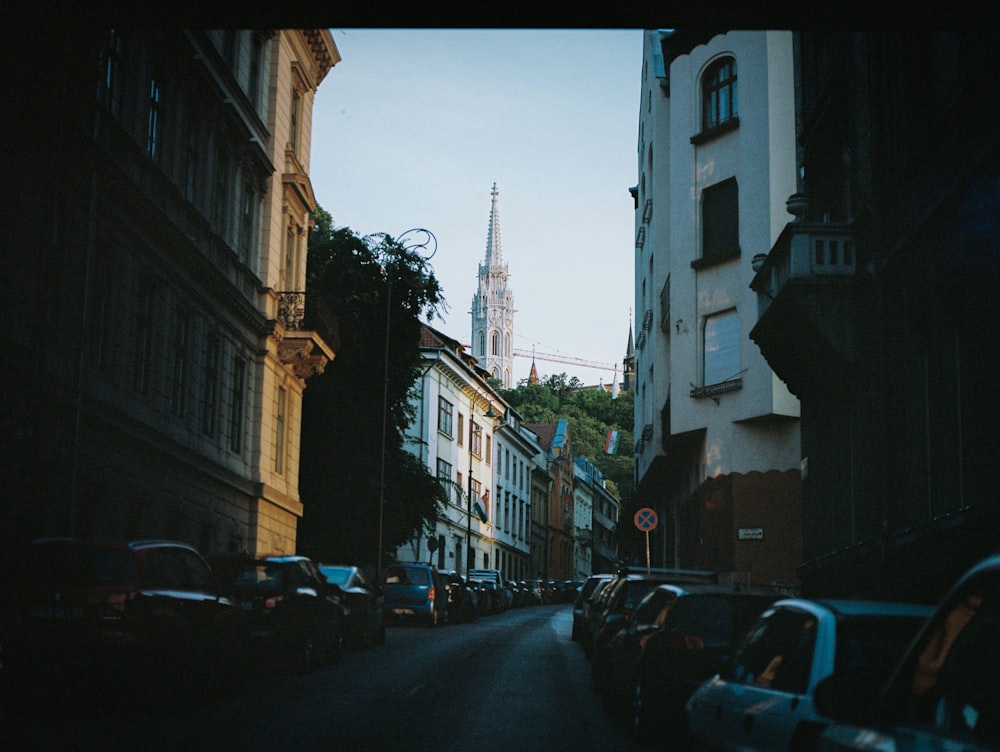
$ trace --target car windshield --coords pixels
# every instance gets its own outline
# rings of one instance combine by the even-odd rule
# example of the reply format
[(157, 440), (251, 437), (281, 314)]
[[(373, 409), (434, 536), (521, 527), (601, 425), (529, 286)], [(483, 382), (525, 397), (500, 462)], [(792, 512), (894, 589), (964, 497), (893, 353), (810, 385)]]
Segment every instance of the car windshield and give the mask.
[(282, 592), (284, 585), (284, 568), (278, 565), (260, 563), (253, 567), (242, 571), (238, 574), (236, 585), (239, 590), (247, 591), (248, 590), (260, 593), (273, 593)]
[(352, 571), (350, 567), (321, 566), (320, 570), (326, 579), (328, 583), (341, 586), (347, 586), (351, 577)]

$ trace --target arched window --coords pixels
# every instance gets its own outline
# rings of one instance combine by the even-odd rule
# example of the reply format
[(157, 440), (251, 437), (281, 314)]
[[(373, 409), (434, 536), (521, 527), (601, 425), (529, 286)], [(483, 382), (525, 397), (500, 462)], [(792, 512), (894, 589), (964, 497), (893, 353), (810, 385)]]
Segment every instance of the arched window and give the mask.
[(486, 350), (485, 341), (485, 332), (481, 330), (477, 334), (477, 341), (475, 355), (484, 355)]
[(706, 131), (720, 126), (737, 117), (738, 102), (737, 95), (737, 76), (735, 58), (727, 57), (714, 62), (706, 71), (702, 81), (702, 130)]
[(497, 356), (501, 355), (501, 337), (500, 332), (494, 331), (491, 336), (491, 351), (492, 355)]

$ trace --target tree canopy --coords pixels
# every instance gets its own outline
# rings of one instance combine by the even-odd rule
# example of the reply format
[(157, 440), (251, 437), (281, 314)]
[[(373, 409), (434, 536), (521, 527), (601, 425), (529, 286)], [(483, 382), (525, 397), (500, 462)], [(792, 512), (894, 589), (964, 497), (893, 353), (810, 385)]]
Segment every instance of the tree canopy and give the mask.
[[(441, 486), (418, 459), (404, 449), (402, 436), (415, 417), (407, 395), (418, 377), (421, 316), (430, 321), (446, 307), (442, 293), (429, 262), (427, 244), (434, 237), (419, 231), (396, 238), (383, 233), (360, 237), (348, 227), (335, 227), (330, 214), (318, 207), (308, 244), (306, 327), (319, 329), (322, 309), (331, 310), (337, 321), (336, 356), (321, 375), (311, 378), (304, 393), (301, 440), (300, 495), (304, 509), (298, 532), (300, 551), (319, 560), (376, 565), (380, 538), (383, 553), (391, 551), (434, 523), (442, 496)], [(386, 418), (383, 446), (383, 414)]]

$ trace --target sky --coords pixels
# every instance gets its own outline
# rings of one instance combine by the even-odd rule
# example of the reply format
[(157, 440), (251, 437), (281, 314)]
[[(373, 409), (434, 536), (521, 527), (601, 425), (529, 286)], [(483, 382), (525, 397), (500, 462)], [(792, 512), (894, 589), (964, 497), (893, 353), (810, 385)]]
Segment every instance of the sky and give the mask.
[[(637, 142), (643, 31), (619, 29), (330, 29), (342, 59), (321, 83), (314, 101), (310, 174), (316, 200), (338, 227), (349, 227), (359, 235), (381, 232), (397, 237), (410, 228), (427, 228), (438, 242), (431, 264), (448, 306), (429, 324), (466, 345), (471, 344), (471, 302), (477, 288), (478, 264), (485, 259), (492, 186), (497, 186), (501, 247), (515, 304), (514, 350), (528, 355), (514, 358), (514, 385), (529, 376), (532, 351), (540, 377), (564, 373), (589, 385), (621, 379), (634, 299), (634, 203), (628, 189), (637, 183)], [(546, 355), (604, 365), (599, 368), (546, 360)]]

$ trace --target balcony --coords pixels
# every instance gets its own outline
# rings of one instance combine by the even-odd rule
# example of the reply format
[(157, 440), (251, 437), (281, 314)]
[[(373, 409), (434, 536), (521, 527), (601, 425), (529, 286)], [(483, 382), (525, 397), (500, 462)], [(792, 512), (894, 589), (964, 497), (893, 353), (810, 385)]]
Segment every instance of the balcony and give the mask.
[(856, 282), (858, 265), (855, 228), (848, 224), (808, 222), (797, 220), (786, 226), (768, 255), (759, 264), (750, 286), (758, 295), (758, 322), (750, 333), (772, 368), (797, 396), (821, 383), (844, 377), (855, 357), (854, 331)]
[(303, 329), (306, 316), (306, 296), (304, 292), (277, 292), (276, 335), (278, 339), (278, 358), (283, 364), (291, 366), (297, 378), (304, 380), (322, 373), (326, 366), (335, 356), (334, 348), (337, 344), (337, 331), (336, 318), (316, 304), (316, 310), (310, 312), (322, 332)]

